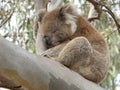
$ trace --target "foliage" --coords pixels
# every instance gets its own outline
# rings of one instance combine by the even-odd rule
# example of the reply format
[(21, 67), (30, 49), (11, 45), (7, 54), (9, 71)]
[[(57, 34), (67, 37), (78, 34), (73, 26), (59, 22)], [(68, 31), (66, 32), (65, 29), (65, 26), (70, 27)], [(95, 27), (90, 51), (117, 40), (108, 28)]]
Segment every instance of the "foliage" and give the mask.
[[(31, 52), (35, 53), (35, 43), (32, 32), (33, 31), (34, 17), (35, 19), (34, 1), (30, 0), (2, 0), (1, 4), (0, 5), (1, 6), (0, 11), (0, 25), (3, 24), (0, 28), (0, 36), (2, 36), (20, 46), (26, 49)], [(119, 51), (120, 45), (120, 35), (118, 34), (116, 26), (111, 16), (106, 13), (102, 13), (102, 15), (100, 18), (100, 20), (97, 20), (91, 23), (104, 35), (104, 36), (106, 40), (108, 43), (110, 51), (110, 68), (108, 74), (105, 79), (100, 85), (106, 88), (106, 90), (115, 90), (116, 85), (115, 83), (115, 79), (118, 74), (119, 73), (120, 73), (119, 67), (120, 69), (120, 55)], [(89, 3), (85, 0), (64, 0), (64, 3), (73, 2), (78, 6), (80, 12), (82, 16), (87, 17), (89, 12), (89, 8), (91, 7), (90, 3)], [(114, 13), (115, 14), (118, 21), (120, 22), (120, 18), (117, 17), (120, 16), (120, 1), (118, 0), (104, 0), (104, 4), (108, 6)], [(78, 1), (77, 4), (76, 3), (76, 1)], [(7, 20), (6, 22), (4, 21)], [(3, 23), (4, 22), (6, 23)]]
[(18, 45), (28, 50), (28, 51), (35, 52), (34, 41), (32, 32), (33, 28), (34, 17), (35, 13), (34, 6), (34, 2), (30, 0), (2, 0), (1, 4), (0, 17), (0, 23), (2, 24), (12, 11), (13, 13), (11, 17), (12, 18), (8, 18), (6, 23), (2, 25), (1, 29), (0, 27), (0, 32), (2, 36)]

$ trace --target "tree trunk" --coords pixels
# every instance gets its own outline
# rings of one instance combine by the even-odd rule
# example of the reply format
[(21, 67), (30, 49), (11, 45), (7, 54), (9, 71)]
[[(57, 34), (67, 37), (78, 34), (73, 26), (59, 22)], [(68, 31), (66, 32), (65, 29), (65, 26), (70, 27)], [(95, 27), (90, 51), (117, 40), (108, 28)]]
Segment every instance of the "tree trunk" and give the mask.
[[(0, 38), (0, 76), (0, 86), (11, 88), (12, 90), (103, 90), (100, 86), (93, 83), (85, 79), (81, 76), (75, 72), (70, 70), (64, 66), (57, 62), (44, 57), (32, 54), (17, 46), (9, 42), (2, 38)], [(23, 89), (13, 89), (14, 88), (25, 88)], [(3, 78), (1, 78), (2, 76)], [(4, 80), (2, 79), (6, 79)], [(4, 81), (6, 80), (6, 82)]]
[[(35, 5), (36, 7), (35, 8), (37, 14), (40, 9), (47, 8), (47, 11), (50, 11), (58, 7), (61, 6), (62, 3), (63, 2), (63, 0), (36, 0), (36, 4)], [(37, 52), (37, 54), (40, 54), (46, 50), (45, 45), (43, 40), (39, 29), (39, 25), (38, 24), (35, 24), (35, 25), (38, 25), (37, 28), (35, 26), (33, 31), (35, 33), (37, 32), (37, 37), (35, 38), (36, 39), (35, 41), (36, 41), (35, 46), (36, 46), (36, 52)], [(38, 21), (36, 20), (36, 21)], [(49, 1), (50, 1), (50, 2)], [(48, 4), (48, 5), (47, 4)], [(38, 23), (38, 22), (37, 22)]]

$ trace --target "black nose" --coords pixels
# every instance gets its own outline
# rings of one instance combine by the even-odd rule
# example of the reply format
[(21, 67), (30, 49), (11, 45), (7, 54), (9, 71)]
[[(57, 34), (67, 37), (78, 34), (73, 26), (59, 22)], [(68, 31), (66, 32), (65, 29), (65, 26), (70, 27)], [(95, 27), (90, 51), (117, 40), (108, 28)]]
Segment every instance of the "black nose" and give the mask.
[(51, 45), (51, 41), (50, 37), (46, 36), (44, 36), (44, 38), (46, 45)]

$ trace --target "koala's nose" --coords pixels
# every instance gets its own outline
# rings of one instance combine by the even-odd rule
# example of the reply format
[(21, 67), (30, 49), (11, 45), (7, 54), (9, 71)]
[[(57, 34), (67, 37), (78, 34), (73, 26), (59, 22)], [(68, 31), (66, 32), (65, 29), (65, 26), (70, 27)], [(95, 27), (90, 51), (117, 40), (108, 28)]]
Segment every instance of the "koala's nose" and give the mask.
[(51, 45), (51, 41), (50, 37), (46, 36), (44, 36), (44, 38), (46, 45)]

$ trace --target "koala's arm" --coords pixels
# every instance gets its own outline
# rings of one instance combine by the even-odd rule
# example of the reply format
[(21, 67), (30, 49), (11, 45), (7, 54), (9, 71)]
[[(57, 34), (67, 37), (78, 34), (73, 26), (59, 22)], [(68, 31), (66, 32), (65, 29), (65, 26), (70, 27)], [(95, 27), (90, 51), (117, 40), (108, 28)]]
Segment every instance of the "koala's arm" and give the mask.
[(59, 54), (58, 59), (57, 57), (57, 61), (58, 61), (65, 65), (66, 66), (70, 67), (73, 66), (77, 61), (82, 59), (83, 61), (82, 60), (81, 64), (85, 64), (83, 63), (84, 61), (87, 66), (87, 63), (86, 62), (90, 63), (88, 62), (90, 62), (89, 57), (90, 56), (91, 56), (93, 51), (91, 46), (88, 40), (84, 37), (78, 37), (72, 40), (68, 43), (67, 44), (62, 50)]
[(87, 79), (97, 83), (101, 81), (102, 79), (103, 81), (104, 75), (105, 77), (107, 70), (108, 72), (108, 58), (99, 52), (94, 49), (93, 48), (89, 42), (85, 37), (78, 37), (74, 39), (69, 42), (62, 50), (59, 54), (58, 58), (55, 59), (64, 65), (68, 67), (74, 71), (75, 71)]
[(45, 56), (46, 56), (50, 58), (52, 57), (52, 59), (56, 60), (54, 59), (58, 58), (59, 55), (62, 50), (66, 45), (69, 41), (65, 41), (67, 42), (61, 43), (61, 44), (49, 49), (45, 51), (40, 55)]

